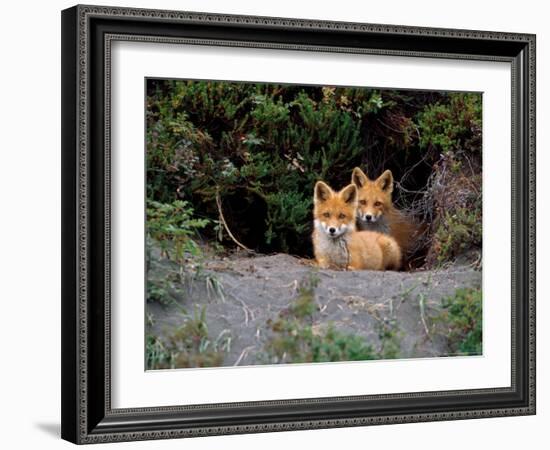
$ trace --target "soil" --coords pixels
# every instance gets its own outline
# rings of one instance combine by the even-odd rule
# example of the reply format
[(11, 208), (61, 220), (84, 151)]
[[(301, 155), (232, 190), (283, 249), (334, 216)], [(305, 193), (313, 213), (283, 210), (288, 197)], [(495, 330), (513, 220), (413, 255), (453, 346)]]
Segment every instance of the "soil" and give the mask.
[[(152, 322), (149, 332), (164, 339), (186, 320), (182, 310), (189, 312), (206, 305), (206, 320), (209, 334), (213, 340), (222, 333), (230, 333), (231, 341), (230, 351), (225, 354), (223, 365), (251, 365), (265, 363), (261, 358), (261, 352), (271, 332), (266, 322), (277, 317), (296, 297), (299, 284), (312, 272), (316, 272), (319, 282), (314, 293), (318, 311), (313, 315), (313, 328), (331, 323), (339, 331), (361, 336), (376, 349), (384, 345), (379, 336), (380, 324), (390, 324), (399, 337), (399, 358), (415, 358), (445, 356), (449, 354), (447, 339), (443, 333), (437, 331), (432, 318), (440, 313), (442, 300), (446, 297), (453, 296), (458, 288), (480, 288), (481, 272), (462, 262), (444, 269), (409, 272), (344, 271), (320, 270), (312, 266), (311, 261), (284, 254), (264, 256), (248, 256), (241, 254), (230, 258), (212, 258), (204, 263), (203, 273), (216, 279), (222, 288), (218, 291), (207, 287), (204, 279), (191, 281), (172, 293), (175, 301), (169, 305), (153, 301), (147, 301), (147, 313)], [(158, 278), (171, 267), (165, 261), (154, 268), (154, 276)]]

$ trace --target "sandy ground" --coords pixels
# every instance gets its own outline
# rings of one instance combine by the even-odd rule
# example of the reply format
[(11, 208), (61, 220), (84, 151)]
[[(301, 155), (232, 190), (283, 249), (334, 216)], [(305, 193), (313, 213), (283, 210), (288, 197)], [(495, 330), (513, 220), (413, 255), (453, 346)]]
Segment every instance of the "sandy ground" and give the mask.
[[(382, 344), (379, 337), (380, 325), (385, 324), (399, 335), (400, 358), (430, 357), (448, 355), (447, 341), (440, 331), (436, 333), (430, 318), (438, 313), (443, 298), (453, 295), (458, 288), (481, 286), (481, 273), (464, 264), (441, 270), (406, 272), (345, 271), (319, 270), (308, 261), (283, 254), (275, 255), (211, 260), (206, 262), (204, 272), (215, 276), (222, 286), (221, 295), (206, 287), (205, 281), (193, 281), (174, 295), (176, 302), (169, 305), (147, 302), (147, 313), (153, 322), (150, 332), (162, 339), (185, 321), (181, 307), (190, 312), (207, 304), (206, 320), (210, 336), (214, 339), (222, 333), (231, 334), (231, 350), (225, 356), (224, 365), (249, 365), (263, 363), (258, 356), (270, 334), (266, 321), (277, 317), (296, 297), (298, 284), (314, 271), (320, 280), (316, 290), (317, 311), (313, 316), (313, 327), (331, 324), (340, 331), (362, 336), (377, 350)], [(160, 265), (156, 269), (156, 276), (168, 267)]]

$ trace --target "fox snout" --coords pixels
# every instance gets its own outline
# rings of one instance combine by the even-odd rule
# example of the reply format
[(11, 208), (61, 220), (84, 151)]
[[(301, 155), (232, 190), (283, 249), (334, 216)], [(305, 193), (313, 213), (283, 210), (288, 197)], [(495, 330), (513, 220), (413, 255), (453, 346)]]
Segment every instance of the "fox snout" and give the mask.
[(317, 220), (315, 222), (315, 226), (332, 238), (337, 238), (341, 236), (349, 230), (349, 226), (346, 224), (342, 224), (338, 225), (330, 224)]
[(372, 211), (364, 212), (358, 210), (357, 212), (357, 216), (360, 221), (367, 223), (376, 223), (380, 218), (383, 214), (379, 214), (371, 212)]

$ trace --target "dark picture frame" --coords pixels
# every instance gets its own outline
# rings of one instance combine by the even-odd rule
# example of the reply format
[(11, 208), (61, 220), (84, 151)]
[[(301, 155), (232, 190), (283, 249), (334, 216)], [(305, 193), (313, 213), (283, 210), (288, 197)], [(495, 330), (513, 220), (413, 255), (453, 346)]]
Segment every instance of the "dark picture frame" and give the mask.
[[(444, 29), (182, 12), (78, 5), (62, 12), (62, 437), (76, 444), (352, 426), (535, 414), (535, 36), (528, 34)], [(111, 405), (110, 302), (110, 181), (110, 45), (115, 40), (167, 43), (190, 42), (198, 44), (318, 51), (507, 62), (511, 63), (512, 107), (511, 127), (512, 143), (512, 236), (511, 387), (499, 388), (376, 395), (125, 409), (113, 409)]]

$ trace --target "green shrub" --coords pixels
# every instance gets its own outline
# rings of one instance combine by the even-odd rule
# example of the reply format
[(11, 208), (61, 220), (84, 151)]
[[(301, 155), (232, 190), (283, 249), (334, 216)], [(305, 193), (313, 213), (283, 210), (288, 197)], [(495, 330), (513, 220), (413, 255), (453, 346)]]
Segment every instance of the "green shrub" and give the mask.
[(362, 163), (367, 149), (365, 134), (367, 121), (387, 107), (379, 91), (349, 88), (296, 87), (271, 84), (246, 84), (217, 82), (157, 81), (149, 88), (147, 120), (147, 174), (148, 198), (168, 204), (176, 198), (185, 198), (200, 210), (201, 215), (213, 218), (218, 215), (215, 199), (219, 192), (224, 202), (226, 218), (236, 235), (246, 242), (247, 236), (240, 234), (243, 209), (250, 213), (261, 209), (262, 216), (254, 230), (263, 235), (259, 250), (279, 250), (303, 253), (306, 248), (303, 237), (310, 229), (313, 185), (319, 179), (325, 179), (339, 187), (349, 183), (351, 168)]
[[(455, 161), (454, 166), (459, 172), (474, 157), (481, 161), (481, 94), (385, 90), (374, 89), (229, 82), (148, 80), (147, 88), (147, 197), (151, 201), (167, 204), (182, 200), (193, 206), (198, 216), (211, 219), (201, 230), (208, 239), (221, 239), (222, 244), (235, 245), (219, 224), (220, 202), (227, 225), (238, 240), (253, 249), (262, 252), (286, 252), (299, 255), (311, 255), (310, 235), (313, 185), (321, 178), (337, 189), (349, 184), (352, 167), (361, 166), (374, 178), (385, 169), (391, 169), (398, 183), (395, 196), (399, 206), (409, 209), (419, 218), (430, 216), (433, 203), (427, 201), (418, 209), (419, 198), (433, 198), (432, 170), (443, 170), (442, 155)], [(474, 161), (474, 170), (479, 174), (482, 167)], [(437, 231), (432, 226), (429, 237)]]
[(196, 256), (200, 253), (200, 249), (194, 239), (198, 231), (206, 226), (210, 221), (207, 219), (198, 219), (193, 217), (194, 211), (187, 201), (176, 200), (169, 204), (165, 204), (147, 199), (147, 232), (148, 236), (158, 242), (164, 255), (168, 258), (179, 262), (183, 261), (185, 256)]
[(429, 235), (427, 262), (429, 266), (437, 266), (455, 259), (459, 256), (474, 250), (479, 251), (482, 245), (482, 203), (481, 199), (482, 187), (482, 98), (480, 94), (466, 93), (456, 93), (448, 96), (448, 101), (427, 105), (425, 109), (419, 113), (417, 119), (420, 136), (419, 147), (424, 153), (431, 154), (435, 161), (426, 192), (425, 201), (433, 209), (427, 213), (431, 223)]
[(458, 93), (449, 96), (449, 103), (438, 102), (432, 105), (428, 105), (418, 116), (418, 125), (420, 133), (419, 145), (421, 149), (436, 148), (444, 153), (453, 152), (463, 152), (475, 154), (481, 154), (481, 144), (482, 98), (480, 94)]
[(434, 245), (438, 245), (437, 259), (440, 264), (451, 260), (463, 254), (468, 250), (472, 248), (480, 248), (482, 243), (481, 201), (477, 204), (473, 209), (458, 208), (451, 212), (446, 211), (440, 220), (441, 224), (437, 229), (434, 235)]
[(444, 299), (443, 306), (443, 310), (437, 320), (446, 326), (444, 332), (447, 337), (450, 350), (453, 354), (468, 355), (478, 355), (482, 354), (482, 294), (480, 289), (458, 289), (454, 296)]

